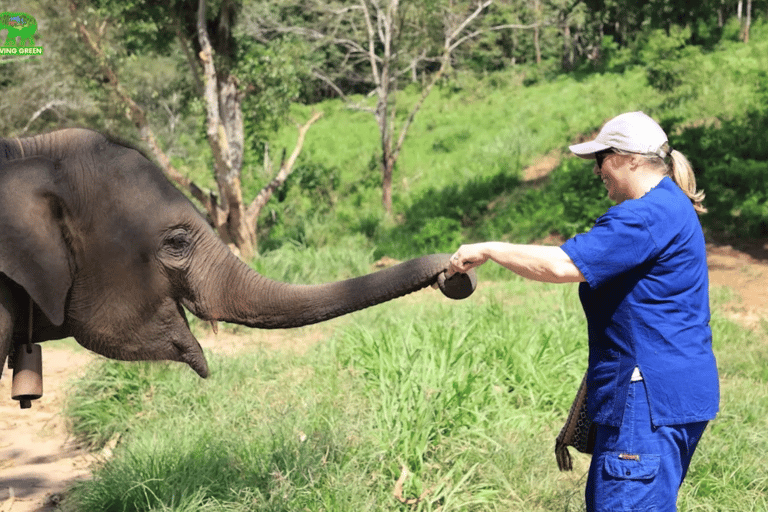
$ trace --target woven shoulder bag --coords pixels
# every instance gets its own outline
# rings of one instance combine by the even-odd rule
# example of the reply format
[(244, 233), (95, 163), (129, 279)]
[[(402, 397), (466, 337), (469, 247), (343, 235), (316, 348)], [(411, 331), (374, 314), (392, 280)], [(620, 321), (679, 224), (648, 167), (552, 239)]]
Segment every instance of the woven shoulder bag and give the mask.
[(585, 373), (564, 425), (556, 439), (555, 448), (555, 454), (560, 471), (569, 471), (573, 469), (571, 456), (568, 450), (568, 445), (583, 453), (592, 454), (594, 446), (596, 433), (596, 427), (587, 416), (587, 374)]

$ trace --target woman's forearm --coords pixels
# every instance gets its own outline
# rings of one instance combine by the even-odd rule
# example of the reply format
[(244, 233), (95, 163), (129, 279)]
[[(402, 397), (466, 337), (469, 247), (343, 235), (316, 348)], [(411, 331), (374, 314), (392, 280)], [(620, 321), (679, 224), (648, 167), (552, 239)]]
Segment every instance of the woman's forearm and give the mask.
[(560, 247), (550, 246), (513, 244), (502, 242), (484, 242), (484, 243), (465, 245), (461, 246), (451, 259), (452, 268), (453, 272), (465, 272), (486, 262), (491, 260), (526, 278), (538, 281), (556, 283), (579, 282), (585, 281), (584, 277), (568, 255)]

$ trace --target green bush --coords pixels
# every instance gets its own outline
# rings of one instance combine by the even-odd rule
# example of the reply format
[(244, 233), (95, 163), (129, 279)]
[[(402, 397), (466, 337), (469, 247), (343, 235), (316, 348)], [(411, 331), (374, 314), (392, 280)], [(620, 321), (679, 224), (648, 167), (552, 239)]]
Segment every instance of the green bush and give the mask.
[(595, 222), (613, 203), (607, 196), (607, 192), (602, 182), (592, 171), (595, 162), (576, 158), (567, 158), (553, 174), (551, 183), (547, 188), (548, 193), (553, 195), (552, 201), (562, 203), (562, 215), (553, 217), (554, 231), (568, 238), (588, 230)]
[(641, 61), (646, 63), (645, 67), (649, 85), (662, 92), (669, 92), (680, 86), (688, 69), (687, 65), (695, 56), (700, 54), (699, 47), (687, 45), (691, 37), (691, 27), (681, 27), (673, 25), (669, 31), (657, 30), (652, 31), (642, 45), (641, 54)]
[(548, 180), (542, 186), (522, 189), (511, 195), (489, 217), (484, 220), (482, 228), (478, 231), (483, 237), (494, 239), (505, 238), (512, 241), (529, 242), (555, 233), (567, 238), (588, 230), (601, 215), (613, 204), (607, 197), (606, 190), (602, 183), (592, 172), (593, 162), (572, 157), (568, 157), (551, 173)]
[[(757, 133), (765, 133), (768, 128), (768, 108), (762, 106), (751, 110), (741, 117), (711, 125), (687, 128), (671, 138), (672, 146), (688, 155), (697, 173), (697, 183), (706, 193), (705, 205), (710, 212), (701, 217), (703, 225), (715, 233), (744, 237), (768, 236), (768, 142), (763, 138), (753, 136)], [(762, 77), (768, 78), (763, 71)]]

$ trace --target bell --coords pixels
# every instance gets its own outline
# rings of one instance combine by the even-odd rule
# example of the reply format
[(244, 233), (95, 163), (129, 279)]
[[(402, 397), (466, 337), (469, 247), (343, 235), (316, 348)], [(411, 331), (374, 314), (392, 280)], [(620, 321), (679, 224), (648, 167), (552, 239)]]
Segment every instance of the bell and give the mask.
[(21, 409), (26, 409), (31, 407), (31, 400), (39, 399), (43, 395), (42, 376), (42, 353), (40, 344), (28, 344), (17, 346), (14, 365), (12, 384), (12, 399), (19, 400)]

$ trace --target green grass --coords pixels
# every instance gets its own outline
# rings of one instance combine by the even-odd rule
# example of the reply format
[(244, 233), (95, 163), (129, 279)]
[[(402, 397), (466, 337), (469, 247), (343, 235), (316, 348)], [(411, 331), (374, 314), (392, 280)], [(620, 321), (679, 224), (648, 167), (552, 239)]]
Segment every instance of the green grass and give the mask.
[[(497, 281), (481, 280), (481, 287), (471, 299), (453, 303), (432, 290), (357, 313), (304, 356), (255, 350), (231, 358), (208, 352), (212, 375), (205, 382), (179, 364), (99, 362), (73, 387), (67, 413), (76, 436), (96, 447), (119, 437), (113, 458), (94, 468), (94, 479), (76, 484), (64, 505), (64, 511), (309, 511), (472, 510), (580, 511), (588, 457), (575, 453), (576, 472), (559, 474), (553, 454), (554, 442), (586, 365), (586, 329), (574, 286), (544, 285), (507, 277)], [(768, 333), (747, 331), (717, 314), (718, 305), (729, 298), (726, 292), (715, 290), (713, 325), (723, 390), (722, 411), (704, 437), (680, 496), (680, 510), (765, 510), (768, 490), (763, 454), (768, 450), (767, 408)], [(403, 485), (403, 497), (424, 499), (413, 506), (400, 504), (392, 495), (403, 465), (410, 471)]]
[[(312, 109), (324, 110), (326, 114), (310, 131), (294, 175), (287, 184), (283, 202), (275, 201), (268, 206), (276, 213), (264, 219), (263, 227), (271, 226), (268, 236), (264, 235), (262, 247), (271, 251), (282, 237), (297, 239), (309, 245), (321, 245), (347, 233), (362, 233), (377, 246), (378, 253), (401, 258), (444, 249), (463, 235), (474, 236), (486, 234), (473, 228), (489, 212), (488, 205), (520, 196), (522, 170), (542, 154), (562, 150), (580, 134), (592, 132), (616, 112), (635, 109), (654, 110), (664, 99), (644, 82), (642, 69), (620, 75), (597, 75), (584, 79), (564, 77), (532, 87), (490, 85), (464, 75), (456, 83), (434, 91), (416, 117), (395, 170), (393, 193), (395, 219), (385, 219), (381, 210), (380, 172), (378, 164), (380, 142), (372, 115), (346, 110), (338, 99), (310, 107), (295, 105), (295, 119), (306, 118)], [(294, 127), (281, 131), (276, 146), (292, 148), (296, 137)], [(403, 110), (417, 99), (418, 91), (408, 90), (398, 100)], [(254, 195), (263, 178), (243, 184)], [(530, 232), (524, 228), (515, 233), (524, 237)], [(508, 212), (494, 211), (501, 216)]]

